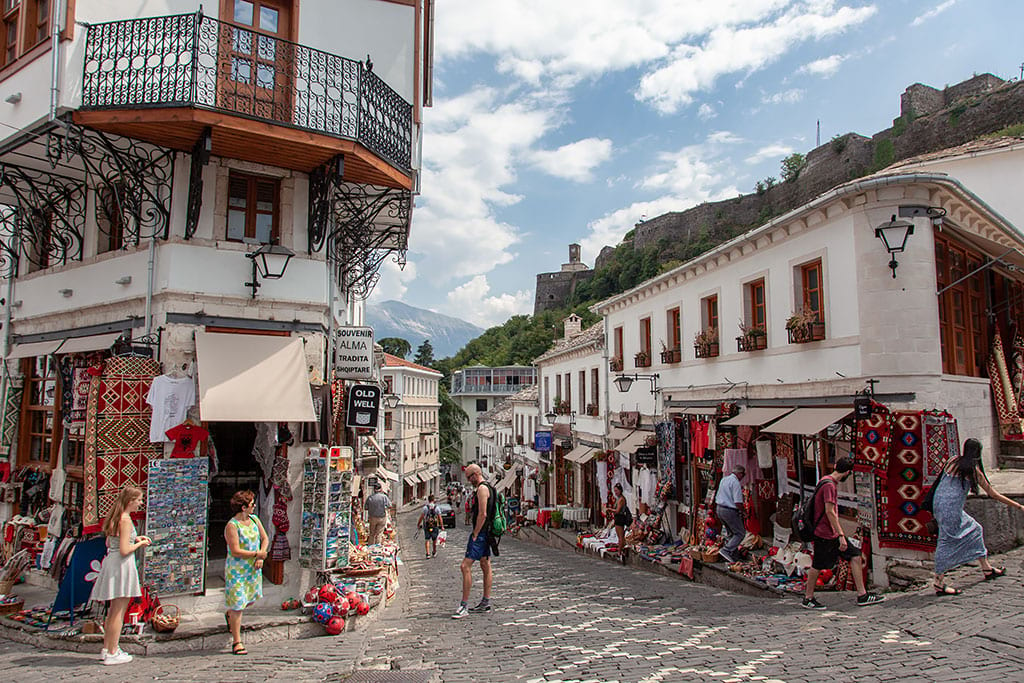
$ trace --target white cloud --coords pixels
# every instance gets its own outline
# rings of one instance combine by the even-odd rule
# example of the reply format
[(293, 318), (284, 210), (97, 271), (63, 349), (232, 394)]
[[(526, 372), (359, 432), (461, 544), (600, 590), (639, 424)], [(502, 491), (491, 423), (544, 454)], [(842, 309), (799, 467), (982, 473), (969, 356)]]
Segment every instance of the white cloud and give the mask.
[(910, 26), (918, 26), (942, 13), (954, 5), (958, 0), (946, 0), (933, 8), (918, 16), (911, 22)]
[(792, 154), (793, 148), (785, 145), (777, 144), (763, 146), (752, 155), (746, 158), (746, 163), (753, 165), (774, 158), (782, 158)]
[(553, 176), (577, 182), (588, 182), (593, 179), (593, 169), (610, 158), (612, 151), (612, 143), (609, 139), (587, 138), (550, 151), (546, 150), (536, 151), (532, 155), (534, 165)]
[(713, 144), (733, 144), (743, 142), (742, 138), (729, 131), (716, 131), (709, 134), (706, 142)]
[(533, 292), (519, 290), (513, 294), (506, 293), (489, 296), (491, 288), (485, 275), (477, 275), (448, 293), (446, 301), (445, 312), (485, 328), (501, 323), (514, 315), (531, 313), (533, 306)]
[(716, 117), (717, 113), (713, 107), (706, 103), (702, 103), (698, 109), (697, 115), (701, 120), (706, 121)]
[(833, 75), (847, 58), (846, 56), (835, 54), (830, 56), (818, 59), (808, 63), (802, 66), (798, 69), (798, 73), (805, 73), (817, 76), (827, 77)]
[(790, 104), (798, 102), (802, 100), (805, 93), (803, 89), (794, 88), (767, 96), (762, 97), (762, 103), (769, 104)]
[(410, 283), (417, 278), (417, 268), (415, 263), (411, 261), (407, 263), (404, 269), (400, 269), (398, 265), (393, 258), (387, 258), (379, 270), (380, 277), (375, 287), (368, 297), (369, 302), (377, 302), (391, 300), (402, 300), (408, 290)]

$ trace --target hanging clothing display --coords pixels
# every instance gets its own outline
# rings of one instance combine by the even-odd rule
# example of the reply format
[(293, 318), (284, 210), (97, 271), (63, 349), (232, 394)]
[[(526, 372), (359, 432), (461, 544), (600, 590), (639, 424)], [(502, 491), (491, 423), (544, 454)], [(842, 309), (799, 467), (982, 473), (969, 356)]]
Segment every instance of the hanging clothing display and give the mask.
[(314, 412), (318, 418), (316, 422), (310, 422), (302, 423), (300, 435), (302, 441), (330, 445), (332, 432), (333, 418), (333, 409), (331, 397), (331, 387), (326, 384), (311, 384), (310, 388), (313, 402)]
[(164, 442), (174, 440), (166, 434), (172, 428), (184, 422), (188, 411), (195, 403), (196, 393), (194, 378), (188, 377), (172, 377), (168, 375), (160, 375), (154, 378), (146, 397), (146, 402), (153, 408), (149, 436), (151, 442)]
[(170, 429), (166, 432), (167, 436), (174, 442), (174, 447), (170, 455), (173, 458), (190, 458), (195, 456), (195, 452), (200, 443), (209, 438), (209, 432), (200, 426), (184, 423), (176, 426)]
[(261, 422), (256, 424), (257, 431), (253, 446), (252, 454), (257, 463), (260, 467), (263, 478), (269, 477), (272, 470), (276, 447), (277, 427), (274, 423)]
[(660, 497), (664, 499), (673, 495), (675, 487), (676, 439), (676, 425), (674, 421), (666, 421), (655, 424), (657, 442), (658, 472), (658, 478)]

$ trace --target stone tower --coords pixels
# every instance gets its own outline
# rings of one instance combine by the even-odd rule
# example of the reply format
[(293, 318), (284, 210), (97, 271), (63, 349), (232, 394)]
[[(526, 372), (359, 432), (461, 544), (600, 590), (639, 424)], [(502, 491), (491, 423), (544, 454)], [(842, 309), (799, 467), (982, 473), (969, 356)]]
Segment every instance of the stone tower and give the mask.
[(564, 308), (576, 288), (580, 283), (589, 279), (593, 276), (593, 272), (581, 259), (581, 249), (580, 244), (569, 244), (569, 261), (561, 265), (561, 271), (537, 274), (534, 314), (547, 310)]

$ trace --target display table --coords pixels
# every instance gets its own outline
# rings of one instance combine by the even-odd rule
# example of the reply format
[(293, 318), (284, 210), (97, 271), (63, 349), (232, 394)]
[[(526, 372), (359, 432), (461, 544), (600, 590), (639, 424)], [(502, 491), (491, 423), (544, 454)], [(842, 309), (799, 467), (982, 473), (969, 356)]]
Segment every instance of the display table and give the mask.
[(551, 514), (556, 508), (541, 508), (538, 510), (536, 523), (540, 526), (545, 527), (550, 526), (551, 518)]
[(531, 508), (526, 511), (525, 516), (528, 521), (536, 523), (538, 515), (538, 510), (535, 508)]

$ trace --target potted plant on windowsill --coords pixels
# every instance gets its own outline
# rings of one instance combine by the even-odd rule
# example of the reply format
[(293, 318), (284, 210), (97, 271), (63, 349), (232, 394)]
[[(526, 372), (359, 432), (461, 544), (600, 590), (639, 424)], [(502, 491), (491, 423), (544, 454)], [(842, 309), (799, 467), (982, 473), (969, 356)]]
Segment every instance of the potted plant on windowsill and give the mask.
[(663, 340), (661, 343), (662, 350), (661, 351), (661, 361), (666, 364), (673, 363), (677, 363), (681, 361), (681, 349), (677, 346), (669, 349)]
[(620, 357), (612, 357), (609, 362), (610, 370), (614, 372), (621, 372), (623, 369), (623, 359)]
[(650, 353), (647, 351), (640, 351), (635, 354), (635, 367), (650, 367), (651, 363)]
[(789, 343), (805, 343), (823, 340), (825, 336), (825, 323), (819, 320), (818, 314), (805, 305), (801, 310), (792, 314), (787, 319), (785, 326), (787, 330)]
[(765, 349), (767, 345), (767, 333), (764, 325), (758, 325), (748, 324), (741, 320), (738, 325), (742, 336), (736, 338), (739, 352), (747, 352), (761, 350)]
[(706, 358), (717, 357), (719, 354), (719, 340), (718, 329), (714, 327), (708, 327), (696, 333), (694, 337), (694, 342), (695, 354), (697, 358)]
[(586, 409), (586, 416), (596, 417), (599, 413), (597, 404), (587, 404)]
[(571, 410), (571, 406), (567, 400), (562, 400), (556, 396), (554, 403), (554, 412), (558, 415), (566, 415), (570, 414)]

